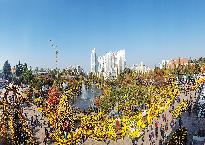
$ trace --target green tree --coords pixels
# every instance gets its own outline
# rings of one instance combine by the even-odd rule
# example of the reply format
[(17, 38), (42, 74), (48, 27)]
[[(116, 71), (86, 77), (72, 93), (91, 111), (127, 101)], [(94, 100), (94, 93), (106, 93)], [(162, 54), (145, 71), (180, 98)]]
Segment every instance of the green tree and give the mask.
[(195, 68), (194, 72), (195, 74), (199, 74), (200, 72), (200, 66), (198, 62), (195, 62)]
[(10, 80), (11, 78), (11, 66), (8, 62), (8, 60), (4, 63), (3, 70), (3, 74), (5, 79)]
[(39, 68), (37, 66), (34, 70), (34, 72), (36, 75), (39, 71)]
[(26, 72), (28, 69), (26, 62), (23, 66), (23, 72)]
[(30, 69), (24, 69), (22, 76), (23, 81), (26, 83), (30, 82), (33, 78), (32, 70)]
[(24, 67), (20, 62), (19, 60), (19, 62), (16, 66), (16, 76), (19, 77), (23, 74)]

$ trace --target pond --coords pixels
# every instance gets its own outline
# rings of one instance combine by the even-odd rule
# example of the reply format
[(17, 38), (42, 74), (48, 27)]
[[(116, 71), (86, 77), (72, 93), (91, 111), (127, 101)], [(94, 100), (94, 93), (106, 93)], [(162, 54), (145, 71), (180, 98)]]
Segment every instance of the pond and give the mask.
[(75, 102), (74, 101), (74, 106), (78, 108), (83, 111), (85, 109), (86, 111), (89, 107), (93, 107), (94, 105), (94, 98), (100, 96), (102, 94), (102, 90), (98, 89), (94, 84), (90, 89), (86, 89), (84, 83), (82, 86), (82, 94), (78, 96)]

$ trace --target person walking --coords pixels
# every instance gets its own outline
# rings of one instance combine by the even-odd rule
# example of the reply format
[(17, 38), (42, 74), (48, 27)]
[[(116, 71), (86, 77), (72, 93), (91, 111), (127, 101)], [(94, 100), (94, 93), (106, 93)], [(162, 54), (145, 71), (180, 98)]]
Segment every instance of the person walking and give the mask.
[(46, 145), (47, 143), (47, 138), (45, 137), (43, 141), (44, 144)]
[(110, 140), (108, 140), (107, 145), (111, 144), (110, 143)]
[(159, 145), (163, 145), (162, 139), (159, 140)]

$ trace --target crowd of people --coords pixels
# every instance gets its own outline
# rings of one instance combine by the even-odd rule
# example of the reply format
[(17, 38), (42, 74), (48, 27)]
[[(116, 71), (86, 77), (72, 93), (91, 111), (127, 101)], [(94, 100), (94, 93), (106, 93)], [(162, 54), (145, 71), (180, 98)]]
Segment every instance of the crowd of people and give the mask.
[[(99, 99), (98, 105), (95, 104), (95, 110), (90, 109), (89, 113), (79, 112), (74, 109), (71, 101), (75, 91), (79, 91), (78, 87), (65, 87), (64, 89), (54, 85), (45, 89), (40, 88), (36, 93), (34, 88), (30, 88), (25, 91), (26, 97), (14, 89), (13, 91), (19, 95), (14, 102), (9, 104), (5, 96), (3, 100), (4, 116), (8, 116), (9, 119), (11, 142), (23, 144), (36, 144), (36, 141), (33, 136), (33, 132), (37, 126), (43, 126), (39, 121), (38, 116), (32, 116), (30, 119), (30, 128), (26, 119), (28, 117), (26, 113), (22, 116), (21, 105), (28, 101), (35, 104), (44, 117), (48, 119), (47, 129), (45, 127), (45, 137), (44, 142), (45, 144), (50, 140), (56, 143), (65, 144), (69, 144), (84, 143), (89, 138), (99, 141), (103, 141), (109, 144), (111, 140), (116, 141), (119, 139), (124, 139), (127, 135), (133, 140), (133, 144), (138, 144), (138, 139), (144, 140), (144, 136), (148, 130), (152, 131), (148, 134), (151, 144), (158, 144), (155, 139), (160, 135), (159, 144), (164, 144), (167, 137), (166, 133), (170, 126), (173, 128), (176, 124), (178, 118), (179, 120), (179, 125), (181, 129), (182, 124), (180, 117), (183, 111), (188, 110), (191, 114), (192, 103), (182, 99), (180, 95), (182, 91), (187, 95), (188, 91), (196, 89), (203, 81), (199, 79), (199, 80), (190, 84), (188, 89), (182, 90), (177, 84), (176, 80), (171, 77), (163, 77), (167, 79), (153, 81), (151, 78), (149, 82), (146, 77), (142, 80), (138, 79), (134, 82), (127, 84), (124, 82), (119, 86), (115, 86), (115, 83), (107, 85)], [(171, 108), (171, 112), (173, 119), (169, 125), (168, 118), (164, 112), (169, 108)], [(0, 125), (6, 129), (6, 124), (4, 120)], [(8, 104), (11, 112), (6, 112), (5, 107), (8, 108)], [(14, 113), (12, 116), (12, 108), (18, 112)], [(163, 122), (156, 121), (160, 118), (162, 118)], [(179, 105), (175, 107), (175, 102), (179, 103)], [(180, 130), (184, 135), (183, 129)], [(122, 80), (129, 82), (129, 78), (128, 80)], [(177, 133), (175, 136), (179, 136)]]
[(0, 129), (1, 127), (0, 136), (0, 143), (5, 144), (37, 144), (36, 140), (34, 137), (29, 125), (28, 124), (25, 117), (23, 115), (23, 111), (21, 107), (22, 104), (24, 103), (25, 99), (22, 95), (22, 94), (23, 93), (19, 87), (11, 84), (6, 86), (0, 100), (1, 106), (1, 116)]
[[(46, 107), (39, 106), (39, 110), (49, 119), (50, 128), (49, 129), (49, 135), (52, 140), (58, 143), (83, 143), (87, 138), (92, 138), (98, 141), (111, 140), (115, 141), (121, 138), (123, 138), (127, 135), (136, 142), (135, 139), (142, 137), (145, 133), (144, 129), (151, 127), (152, 132), (149, 136), (154, 145), (155, 137), (159, 134), (158, 130), (160, 129), (160, 135), (164, 138), (160, 140), (160, 143), (163, 143), (166, 135), (165, 133), (168, 129), (169, 125), (167, 121), (168, 118), (162, 113), (172, 106), (175, 100), (180, 103), (178, 107), (174, 109), (172, 114), (177, 119), (183, 111), (187, 108), (187, 102), (184, 100), (180, 101), (180, 91), (175, 82), (173, 81), (165, 88), (161, 89), (160, 87), (160, 92), (155, 93), (158, 94), (151, 100), (150, 104), (145, 104), (148, 106), (146, 110), (141, 110), (134, 114), (132, 114), (131, 110), (121, 110), (121, 113), (110, 116), (107, 112), (101, 111), (97, 112), (93, 112), (90, 114), (84, 114), (78, 115), (74, 114), (72, 108), (69, 103), (69, 95), (66, 93), (61, 95), (58, 103), (56, 104), (56, 100), (49, 100)], [(158, 122), (152, 122), (159, 117), (161, 114), (165, 124), (163, 125)], [(170, 125), (173, 126), (177, 123), (173, 121)], [(56, 95), (55, 91), (49, 95)], [(159, 89), (153, 90), (151, 92), (159, 91)], [(152, 128), (153, 124), (155, 125), (155, 129)], [(160, 95), (167, 96), (165, 97), (160, 97)], [(55, 96), (50, 98), (56, 98)], [(127, 105), (133, 105), (132, 103)], [(55, 104), (55, 107), (51, 106)]]

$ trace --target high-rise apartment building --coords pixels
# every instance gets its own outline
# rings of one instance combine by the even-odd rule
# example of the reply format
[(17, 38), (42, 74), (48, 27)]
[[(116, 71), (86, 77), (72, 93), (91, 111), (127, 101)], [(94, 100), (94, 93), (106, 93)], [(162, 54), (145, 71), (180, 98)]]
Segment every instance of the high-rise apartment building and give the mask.
[[(115, 77), (121, 72), (125, 69), (125, 50), (120, 50), (116, 52), (109, 52), (102, 56), (98, 57), (93, 57), (96, 56), (96, 52), (94, 48), (94, 52), (92, 49), (91, 56), (91, 72), (92, 72), (96, 73), (100, 75), (101, 73), (105, 78), (114, 77)], [(95, 60), (92, 58), (96, 58)]]
[(117, 55), (116, 59), (117, 57), (117, 66), (118, 66), (117, 70), (120, 72), (122, 72), (125, 68), (125, 50), (119, 50), (116, 55)]
[(97, 59), (96, 52), (95, 48), (94, 48), (91, 53), (91, 72), (96, 73), (97, 71)]

